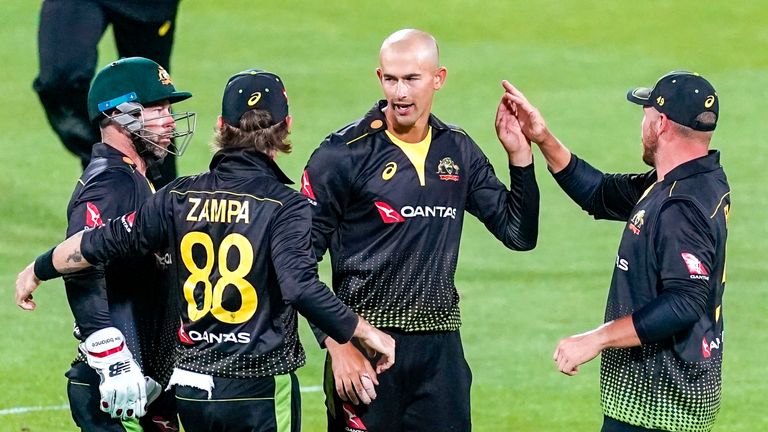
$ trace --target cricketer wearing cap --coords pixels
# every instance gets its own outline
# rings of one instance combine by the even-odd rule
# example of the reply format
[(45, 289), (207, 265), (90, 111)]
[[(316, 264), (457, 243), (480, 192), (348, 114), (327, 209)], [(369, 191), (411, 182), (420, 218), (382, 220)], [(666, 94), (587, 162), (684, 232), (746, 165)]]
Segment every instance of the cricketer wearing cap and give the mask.
[(367, 406), (354, 404), (371, 402), (359, 390), (362, 379), (373, 373), (367, 359), (353, 345), (326, 340), (329, 355), (326, 378), (326, 396), (330, 431), (470, 430), (470, 371), (464, 357), (460, 336), (459, 296), (454, 281), (465, 211), (475, 216), (509, 249), (528, 250), (536, 246), (539, 202), (530, 146), (522, 140), (511, 140), (513, 115), (500, 105), (496, 120), (497, 134), (509, 158), (510, 190), (500, 182), (486, 156), (463, 129), (444, 123), (430, 112), (434, 94), (445, 82), (447, 70), (439, 64), (437, 43), (431, 35), (417, 30), (400, 30), (387, 38), (381, 48), (378, 76), (386, 99), (376, 103), (364, 117), (328, 136), (310, 158), (302, 179), (302, 191), (313, 206), (313, 244), (318, 257), (329, 249), (332, 262), (333, 287), (338, 297), (377, 327), (386, 328), (398, 343), (398, 364), (378, 380), (377, 399)]
[[(78, 234), (56, 249), (55, 269), (70, 271), (88, 264), (69, 255), (80, 251), (87, 263), (97, 263), (170, 245), (170, 270), (176, 282), (172, 293), (182, 302), (176, 370), (170, 380), (175, 389), (179, 417), (186, 431), (300, 431), (300, 395), (295, 370), (305, 364), (305, 355), (298, 338), (296, 310), (341, 344), (354, 336), (368, 348), (383, 354), (376, 370), (383, 371), (394, 363), (394, 339), (375, 329), (345, 306), (317, 277), (317, 263), (311, 247), (310, 207), (302, 195), (285, 185), (290, 182), (273, 160), (279, 152), (289, 153), (291, 146), (287, 139), (291, 122), (283, 80), (268, 72), (253, 70), (234, 75), (226, 85), (214, 143), (217, 149), (208, 172), (178, 179), (159, 191), (138, 210), (97, 229)], [(35, 274), (43, 279), (55, 274), (50, 260), (55, 257), (46, 253), (47, 265), (25, 273), (29, 288), (36, 286)]]
[[(126, 428), (139, 426), (135, 418), (144, 415), (146, 402), (158, 395), (161, 386), (167, 383), (173, 367), (175, 311), (164, 291), (157, 288), (161, 285), (160, 259), (165, 254), (158, 251), (158, 256), (152, 253), (129, 259), (118, 259), (104, 265), (65, 277), (67, 297), (76, 323), (75, 336), (81, 341), (79, 354), (67, 373), (69, 401), (73, 419), (83, 431), (122, 431)], [(135, 57), (112, 62), (96, 74), (88, 95), (88, 112), (91, 121), (100, 125), (102, 141), (93, 145), (92, 158), (76, 185), (67, 209), (68, 225), (67, 234), (71, 235), (84, 229), (93, 229), (136, 208), (153, 194), (155, 188), (146, 177), (147, 165), (151, 159), (164, 157), (173, 138), (180, 144), (192, 136), (193, 129), (176, 128), (178, 122), (194, 117), (194, 113), (170, 114), (170, 104), (190, 98), (190, 93), (176, 91), (170, 77), (160, 65), (148, 59)], [(178, 424), (171, 397), (169, 405), (164, 397), (150, 406), (149, 413), (141, 422), (141, 426), (155, 431), (154, 421)], [(160, 383), (145, 388), (144, 374)]]
[(574, 201), (595, 218), (622, 221), (625, 225), (615, 262), (605, 315), (605, 324), (591, 331), (561, 340), (553, 356), (560, 371), (569, 375), (576, 374), (580, 365), (594, 358), (601, 352), (601, 392), (604, 417), (603, 432), (656, 430), (686, 432), (703, 432), (711, 430), (720, 406), (723, 329), (722, 297), (725, 286), (725, 256), (730, 197), (728, 181), (719, 161), (720, 152), (708, 149), (719, 113), (718, 95), (708, 81), (695, 73), (673, 72), (660, 78), (654, 87), (631, 90), (627, 95), (629, 101), (643, 106), (644, 114), (642, 125), (643, 161), (655, 169), (641, 174), (604, 174), (574, 155), (549, 132), (543, 118), (519, 90), (505, 82), (507, 103), (514, 107), (524, 135), (539, 145), (558, 184)]

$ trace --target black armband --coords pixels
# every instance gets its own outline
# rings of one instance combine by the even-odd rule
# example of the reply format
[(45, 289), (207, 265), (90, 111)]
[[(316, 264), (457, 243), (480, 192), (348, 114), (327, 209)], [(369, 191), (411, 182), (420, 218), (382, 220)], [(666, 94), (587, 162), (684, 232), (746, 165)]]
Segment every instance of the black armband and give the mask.
[(35, 258), (34, 266), (34, 273), (36, 277), (42, 281), (53, 279), (62, 276), (63, 274), (57, 271), (53, 263), (53, 255), (55, 247)]

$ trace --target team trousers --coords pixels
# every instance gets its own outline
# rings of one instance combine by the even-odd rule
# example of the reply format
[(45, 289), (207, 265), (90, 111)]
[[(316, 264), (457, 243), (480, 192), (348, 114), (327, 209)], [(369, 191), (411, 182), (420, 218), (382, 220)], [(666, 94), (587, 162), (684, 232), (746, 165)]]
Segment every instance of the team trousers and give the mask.
[(176, 403), (182, 425), (187, 432), (300, 432), (300, 390), (297, 378), (293, 372), (289, 374), (247, 379), (234, 379), (213, 377), (214, 386), (210, 395), (207, 391), (184, 385), (175, 385)]
[[(328, 432), (352, 432), (447, 431), (466, 432), (471, 430), (470, 400), (471, 372), (465, 359), (459, 331), (406, 333), (383, 329), (396, 340), (396, 362), (394, 366), (378, 376), (379, 385), (376, 389), (377, 397), (370, 405), (355, 405), (341, 400), (336, 392), (329, 355), (326, 361), (325, 385), (328, 426)], [(369, 360), (374, 366), (378, 357)]]

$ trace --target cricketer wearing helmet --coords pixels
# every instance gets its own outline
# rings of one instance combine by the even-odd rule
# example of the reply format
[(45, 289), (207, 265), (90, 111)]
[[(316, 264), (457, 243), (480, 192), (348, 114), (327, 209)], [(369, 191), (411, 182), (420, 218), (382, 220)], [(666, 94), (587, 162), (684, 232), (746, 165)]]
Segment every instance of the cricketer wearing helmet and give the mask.
[[(159, 252), (135, 258), (114, 260), (105, 265), (69, 275), (65, 279), (68, 300), (76, 322), (75, 335), (81, 342), (78, 356), (67, 374), (70, 406), (75, 423), (84, 431), (113, 431), (136, 430), (139, 420), (147, 411), (148, 400), (158, 394), (172, 371), (176, 329), (178, 325), (176, 309), (163, 289), (157, 289), (162, 282), (160, 266), (168, 264), (166, 253)], [(102, 140), (93, 146), (91, 161), (78, 181), (67, 209), (68, 223), (67, 236), (85, 229), (92, 229), (135, 209), (154, 194), (154, 187), (146, 176), (148, 166), (160, 160), (169, 152), (182, 153), (194, 129), (194, 113), (170, 114), (170, 104), (192, 97), (190, 93), (176, 91), (169, 74), (157, 63), (144, 58), (132, 57), (110, 63), (96, 75), (88, 95), (89, 120), (99, 124)], [(159, 401), (149, 407), (149, 414), (140, 421), (145, 430), (164, 430), (160, 426), (177, 424), (175, 410)], [(186, 127), (176, 128), (181, 122)]]

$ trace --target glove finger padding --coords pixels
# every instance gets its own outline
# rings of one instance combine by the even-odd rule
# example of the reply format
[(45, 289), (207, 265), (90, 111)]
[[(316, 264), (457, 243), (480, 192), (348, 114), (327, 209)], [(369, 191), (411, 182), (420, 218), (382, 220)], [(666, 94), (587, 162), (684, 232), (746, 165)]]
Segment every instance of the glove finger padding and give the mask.
[(113, 327), (108, 327), (92, 334), (80, 345), (80, 349), (86, 356), (88, 364), (101, 376), (101, 382), (99, 388), (101, 397), (100, 406), (101, 410), (108, 413), (114, 418), (122, 419), (139, 417), (145, 415), (147, 402), (145, 379), (142, 372), (134, 360), (132, 354), (126, 345), (124, 337), (118, 329)]

